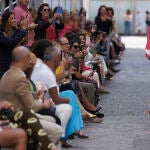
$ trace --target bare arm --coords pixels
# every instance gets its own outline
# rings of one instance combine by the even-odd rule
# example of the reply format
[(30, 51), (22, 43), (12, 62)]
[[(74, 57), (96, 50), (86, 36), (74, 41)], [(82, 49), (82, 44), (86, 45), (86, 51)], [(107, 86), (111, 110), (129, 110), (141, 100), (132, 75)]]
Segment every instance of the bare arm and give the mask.
[(59, 97), (57, 89), (57, 87), (54, 87), (49, 89), (49, 93), (51, 96), (55, 104), (69, 103), (69, 99), (67, 98), (63, 98)]

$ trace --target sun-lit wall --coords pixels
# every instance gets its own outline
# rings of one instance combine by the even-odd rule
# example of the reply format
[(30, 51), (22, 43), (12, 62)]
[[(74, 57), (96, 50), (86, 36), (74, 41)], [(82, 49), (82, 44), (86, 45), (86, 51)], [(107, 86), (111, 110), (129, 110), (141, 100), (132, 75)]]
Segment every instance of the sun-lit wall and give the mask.
[(136, 14), (137, 11), (141, 12), (140, 13), (140, 23), (141, 21), (142, 31), (143, 33), (147, 31), (147, 28), (145, 22), (146, 16), (145, 12), (146, 10), (150, 11), (150, 0), (138, 0), (136, 1), (135, 16), (135, 28), (134, 28), (136, 32), (137, 24), (138, 23), (136, 23), (138, 18)]
[(122, 32), (123, 34), (123, 17), (125, 13), (126, 9), (131, 9), (132, 11), (132, 1), (130, 0), (91, 0), (90, 3), (90, 12), (89, 10), (90, 18), (93, 22), (94, 21), (96, 14), (97, 16), (98, 9), (101, 5), (105, 5), (110, 7), (114, 7), (113, 8), (115, 11), (115, 17), (117, 29), (118, 32)]
[(136, 12), (139, 11), (140, 11), (141, 25), (142, 29), (142, 33), (146, 33), (145, 15), (145, 11), (148, 10), (150, 11), (150, 0), (90, 0), (89, 17), (93, 22), (94, 20), (94, 19), (97, 14), (98, 8), (102, 5), (104, 5), (109, 6), (114, 8), (115, 12), (115, 17), (117, 30), (119, 33), (123, 33), (124, 31), (124, 21), (123, 17), (125, 13), (126, 9), (130, 9), (131, 10), (133, 15), (132, 28), (132, 32), (133, 34), (137, 32), (137, 17)]

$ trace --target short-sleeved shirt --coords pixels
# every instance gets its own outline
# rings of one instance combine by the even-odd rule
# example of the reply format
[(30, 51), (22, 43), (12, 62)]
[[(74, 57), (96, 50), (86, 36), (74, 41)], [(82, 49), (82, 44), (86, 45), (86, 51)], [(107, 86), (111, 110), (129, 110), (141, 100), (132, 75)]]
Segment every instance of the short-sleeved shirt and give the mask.
[[(44, 86), (46, 86), (47, 89), (54, 88), (52, 87), (57, 87), (59, 93), (58, 85), (56, 81), (56, 79), (55, 75), (52, 70), (39, 59), (38, 58), (36, 64), (32, 73), (31, 80), (36, 84), (37, 82), (41, 82)], [(47, 98), (50, 98), (50, 96), (47, 92)]]

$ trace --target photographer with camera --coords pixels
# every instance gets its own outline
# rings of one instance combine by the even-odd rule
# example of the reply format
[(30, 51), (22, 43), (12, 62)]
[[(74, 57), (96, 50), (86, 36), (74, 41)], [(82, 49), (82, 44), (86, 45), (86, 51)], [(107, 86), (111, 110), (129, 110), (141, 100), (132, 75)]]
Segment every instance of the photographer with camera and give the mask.
[[(84, 75), (91, 79), (91, 80), (95, 80), (97, 83), (99, 90), (100, 94), (101, 93), (109, 94), (110, 92), (104, 89), (103, 85), (102, 84), (102, 78), (103, 74), (102, 76), (103, 71), (100, 71), (100, 68), (104, 70), (105, 70), (106, 66), (104, 61), (103, 56), (96, 54), (96, 51), (93, 39), (92, 40), (89, 32), (84, 32), (86, 33), (80, 34), (81, 45), (83, 48), (84, 56), (83, 60), (84, 59), (82, 74), (83, 75)], [(102, 68), (102, 66), (105, 66), (105, 68)]]

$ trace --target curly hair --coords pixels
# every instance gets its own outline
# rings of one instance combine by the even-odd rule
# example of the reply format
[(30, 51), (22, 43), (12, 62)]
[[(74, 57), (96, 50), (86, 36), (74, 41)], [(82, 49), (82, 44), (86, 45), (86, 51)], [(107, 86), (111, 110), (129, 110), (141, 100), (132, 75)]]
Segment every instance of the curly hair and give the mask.
[(42, 11), (44, 6), (45, 6), (49, 7), (50, 11), (50, 16), (51, 18), (51, 14), (52, 12), (50, 8), (48, 3), (44, 3), (40, 5), (37, 12), (37, 16), (36, 20), (39, 19), (41, 19), (42, 15), (41, 11)]

